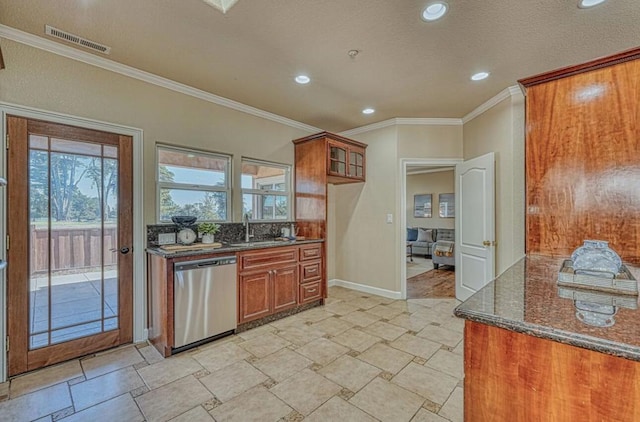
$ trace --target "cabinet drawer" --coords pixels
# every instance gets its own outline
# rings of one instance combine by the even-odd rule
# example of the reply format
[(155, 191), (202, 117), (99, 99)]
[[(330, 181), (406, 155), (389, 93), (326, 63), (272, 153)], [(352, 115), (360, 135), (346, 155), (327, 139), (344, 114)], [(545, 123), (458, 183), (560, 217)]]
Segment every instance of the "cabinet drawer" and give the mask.
[(300, 301), (299, 303), (301, 304), (321, 299), (322, 295), (321, 286), (321, 281), (312, 282), (300, 285), (300, 296), (299, 294)]
[(240, 271), (251, 269), (271, 268), (280, 264), (288, 264), (297, 262), (297, 249), (289, 247), (291, 248), (280, 248), (257, 250), (242, 252), (239, 256)]
[(309, 260), (318, 259), (322, 257), (322, 243), (312, 244), (300, 246), (299, 251), (299, 261), (305, 261)]
[(305, 283), (321, 279), (322, 275), (322, 260), (315, 260), (317, 261), (306, 262), (300, 263), (300, 283)]

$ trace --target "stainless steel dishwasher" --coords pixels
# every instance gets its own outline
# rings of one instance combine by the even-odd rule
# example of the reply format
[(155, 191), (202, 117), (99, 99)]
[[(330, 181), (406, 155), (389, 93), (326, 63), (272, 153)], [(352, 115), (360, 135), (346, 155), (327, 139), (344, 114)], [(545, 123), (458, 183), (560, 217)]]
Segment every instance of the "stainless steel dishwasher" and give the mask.
[(225, 256), (213, 258), (182, 262), (174, 264), (174, 341), (173, 350), (177, 352), (214, 339), (233, 332), (237, 327), (237, 299), (236, 256)]

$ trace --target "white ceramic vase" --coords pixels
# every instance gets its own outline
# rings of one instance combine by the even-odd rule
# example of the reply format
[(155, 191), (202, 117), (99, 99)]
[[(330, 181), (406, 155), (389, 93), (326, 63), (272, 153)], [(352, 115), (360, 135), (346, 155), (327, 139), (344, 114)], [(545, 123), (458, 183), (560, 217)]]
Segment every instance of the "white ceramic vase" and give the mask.
[(207, 244), (215, 243), (214, 242), (214, 234), (203, 234), (202, 237), (202, 243)]

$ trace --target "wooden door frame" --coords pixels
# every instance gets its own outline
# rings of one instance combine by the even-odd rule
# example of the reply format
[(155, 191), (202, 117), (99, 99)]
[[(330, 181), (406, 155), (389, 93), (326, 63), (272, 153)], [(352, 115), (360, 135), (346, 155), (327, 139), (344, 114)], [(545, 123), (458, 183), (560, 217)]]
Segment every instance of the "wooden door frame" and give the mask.
[(397, 299), (401, 299), (405, 300), (407, 296), (406, 267), (406, 239), (407, 219), (406, 215), (407, 209), (406, 205), (407, 197), (407, 173), (408, 167), (417, 165), (424, 166), (432, 166), (436, 167), (449, 166), (455, 167), (458, 164), (464, 162), (463, 158), (458, 159), (452, 158), (439, 159), (419, 158), (400, 158), (400, 191), (401, 195), (398, 214), (399, 218), (398, 231), (396, 237), (396, 261), (400, 269), (400, 291)]
[[(133, 342), (139, 342), (147, 339), (146, 320), (145, 310), (146, 306), (146, 294), (144, 252), (146, 245), (142, 206), (143, 202), (142, 192), (143, 184), (143, 131), (140, 129), (48, 111), (8, 103), (0, 102), (0, 122), (2, 137), (0, 144), (0, 176), (6, 176), (7, 167), (6, 162), (6, 136), (7, 132), (6, 119), (8, 115), (46, 121), (133, 137), (133, 143), (133, 252)], [(6, 295), (6, 283), (4, 271), (0, 271), (0, 350), (6, 350), (6, 312), (7, 308)], [(0, 259), (6, 259), (6, 189), (0, 189)], [(0, 353), (0, 383), (7, 380), (7, 358), (6, 353)]]

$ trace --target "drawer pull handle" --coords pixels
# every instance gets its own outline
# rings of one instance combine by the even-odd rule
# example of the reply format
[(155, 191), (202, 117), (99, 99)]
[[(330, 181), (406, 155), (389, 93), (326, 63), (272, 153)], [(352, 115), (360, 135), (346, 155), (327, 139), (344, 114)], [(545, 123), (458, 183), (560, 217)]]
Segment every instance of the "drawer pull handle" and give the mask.
[(316, 292), (317, 289), (313, 288), (315, 289), (309, 289), (308, 291), (309, 293), (313, 293)]
[(317, 272), (317, 268), (314, 268), (306, 270), (311, 273), (313, 272)]

